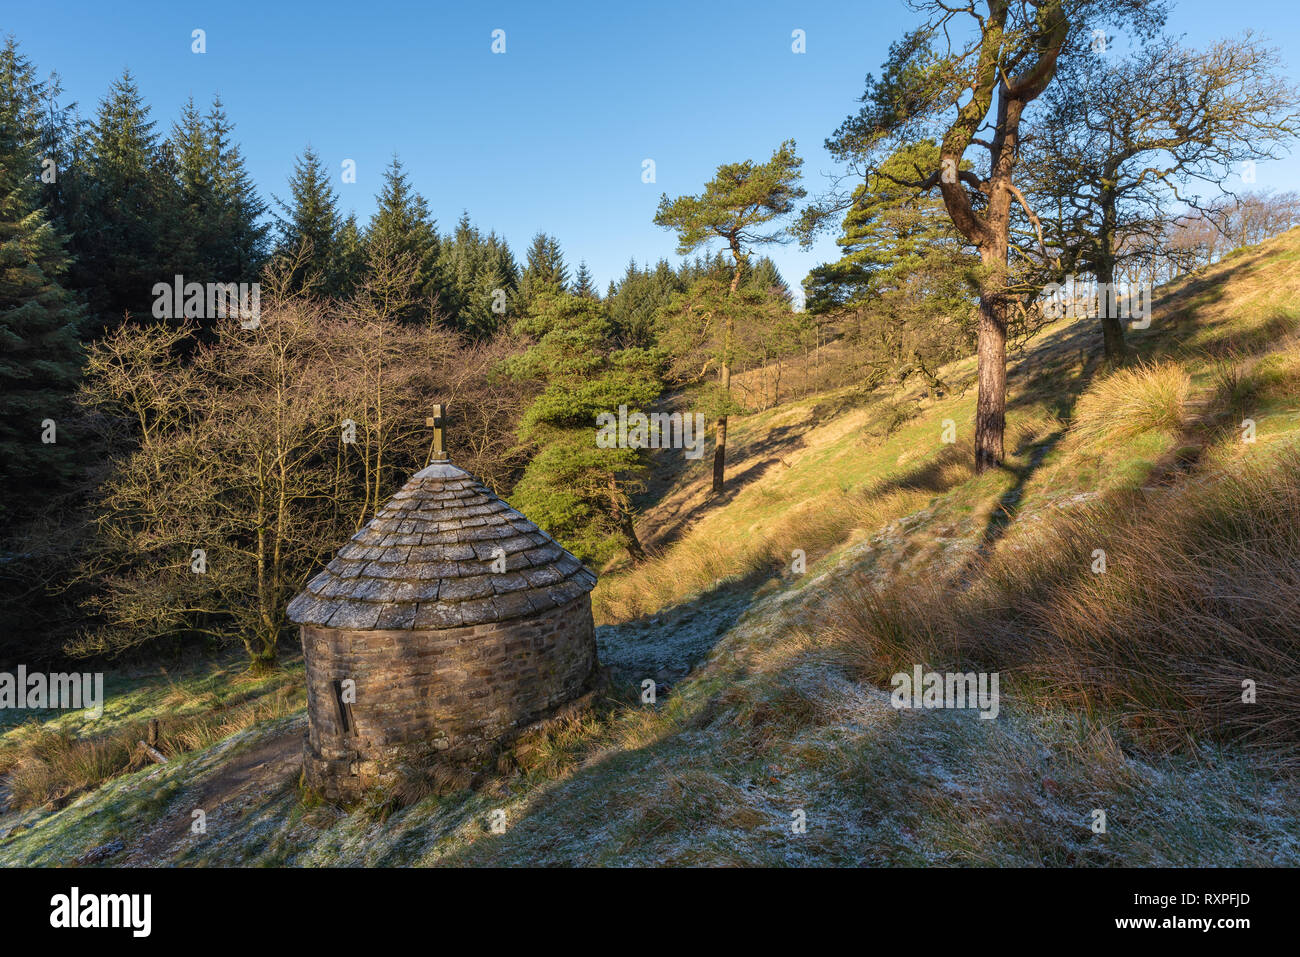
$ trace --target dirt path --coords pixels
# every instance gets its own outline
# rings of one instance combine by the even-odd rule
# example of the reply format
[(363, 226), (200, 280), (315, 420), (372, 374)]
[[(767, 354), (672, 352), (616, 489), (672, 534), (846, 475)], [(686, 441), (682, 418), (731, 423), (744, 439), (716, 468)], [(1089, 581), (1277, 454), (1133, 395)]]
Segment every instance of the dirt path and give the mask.
[(260, 802), (265, 795), (297, 780), (300, 773), (304, 722), (295, 722), (290, 727), (268, 735), (228, 758), (219, 757), (213, 765), (199, 774), (186, 792), (170, 802), (167, 813), (119, 858), (111, 863), (122, 866), (154, 866), (172, 861), (183, 852), (183, 845), (190, 840), (195, 810), (203, 810), (208, 828), (238, 818), (247, 806)]

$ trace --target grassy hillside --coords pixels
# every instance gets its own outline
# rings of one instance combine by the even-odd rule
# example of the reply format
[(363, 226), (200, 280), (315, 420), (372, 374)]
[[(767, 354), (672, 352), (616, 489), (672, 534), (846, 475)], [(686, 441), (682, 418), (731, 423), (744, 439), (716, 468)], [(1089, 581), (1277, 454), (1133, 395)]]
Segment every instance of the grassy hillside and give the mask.
[[(656, 556), (642, 567), (607, 570), (594, 596), (601, 658), (614, 669), (614, 688), (599, 706), (522, 742), (478, 791), (413, 784), (349, 812), (306, 801), (296, 784), (303, 721), (295, 668), (229, 703), (242, 717), (218, 723), (212, 697), (232, 693), (231, 674), (197, 670), (170, 680), (120, 677), (108, 718), (134, 735), (150, 709), (190, 702), (194, 735), (168, 741), (170, 761), (111, 778), (89, 773), (66, 796), (0, 816), (0, 863), (267, 864), (1298, 864), (1300, 697), (1300, 389), (1300, 229), (1162, 290), (1149, 329), (1130, 334), (1139, 361), (1119, 372), (1102, 373), (1095, 322), (1061, 322), (1044, 330), (1011, 357), (1007, 467), (978, 477), (970, 473), (974, 360), (942, 369), (943, 388), (828, 392), (733, 420), (729, 494), (708, 499), (708, 463), (664, 459), (641, 530)], [(1001, 672), (1002, 709), (994, 721), (970, 711), (898, 711), (889, 704), (889, 674), (916, 666)], [(40, 761), (77, 748), (45, 746), (67, 717), (4, 731), (0, 762), (30, 795), (68, 775)], [(638, 700), (643, 678), (661, 685), (655, 705)], [(489, 812), (505, 811), (505, 833), (492, 833)], [(1245, 680), (1256, 683), (1257, 703), (1241, 702)], [(1105, 811), (1107, 833), (1092, 830), (1096, 810)], [(206, 812), (206, 832), (190, 827), (197, 809)]]

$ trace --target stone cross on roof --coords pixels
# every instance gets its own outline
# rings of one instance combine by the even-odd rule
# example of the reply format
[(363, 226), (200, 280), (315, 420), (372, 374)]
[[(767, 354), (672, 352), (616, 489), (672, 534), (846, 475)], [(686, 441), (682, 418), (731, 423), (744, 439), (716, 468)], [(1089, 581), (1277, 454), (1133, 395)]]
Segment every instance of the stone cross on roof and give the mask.
[(433, 416), (426, 418), (426, 427), (432, 428), (434, 433), (432, 454), (430, 459), (430, 463), (445, 463), (450, 461), (449, 457), (444, 448), (443, 438), (444, 408), (443, 404), (434, 404), (433, 409)]

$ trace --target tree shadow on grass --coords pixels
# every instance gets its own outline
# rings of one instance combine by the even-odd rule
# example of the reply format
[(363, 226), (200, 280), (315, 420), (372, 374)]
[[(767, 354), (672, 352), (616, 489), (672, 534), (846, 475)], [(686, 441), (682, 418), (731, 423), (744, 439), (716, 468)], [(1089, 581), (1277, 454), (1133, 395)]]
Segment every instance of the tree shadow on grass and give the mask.
[[(644, 544), (652, 551), (670, 546), (680, 539), (690, 527), (707, 514), (727, 504), (768, 469), (803, 447), (805, 433), (818, 423), (813, 422), (781, 426), (771, 430), (760, 441), (743, 444), (743, 455), (729, 461), (724, 491), (714, 495), (709, 489), (712, 474), (713, 444), (709, 442), (703, 457), (675, 467), (671, 461), (663, 462), (664, 456), (682, 456), (681, 450), (667, 450), (656, 455), (657, 474), (652, 477), (646, 493), (641, 496), (641, 506), (656, 505), (661, 515), (655, 527), (638, 529)], [(701, 482), (677, 504), (669, 505), (666, 500), (678, 489), (684, 468), (701, 468)]]
[(1066, 429), (1058, 429), (1044, 439), (1031, 446), (1026, 464), (1020, 467), (1004, 462), (998, 468), (1014, 477), (1014, 484), (1000, 496), (997, 504), (991, 512), (973, 555), (960, 571), (958, 577), (967, 587), (973, 575), (993, 554), (997, 545), (1019, 513), (1026, 486), (1048, 455), (1059, 443), (1066, 433)]

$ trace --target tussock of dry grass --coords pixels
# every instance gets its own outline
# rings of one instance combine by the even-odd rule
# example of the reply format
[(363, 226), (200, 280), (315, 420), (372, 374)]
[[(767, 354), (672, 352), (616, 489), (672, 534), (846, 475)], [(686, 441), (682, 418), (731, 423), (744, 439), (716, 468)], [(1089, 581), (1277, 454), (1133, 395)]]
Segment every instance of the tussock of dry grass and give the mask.
[(362, 810), (371, 820), (384, 821), (398, 810), (412, 806), (430, 797), (439, 797), (470, 789), (474, 782), (474, 773), (467, 768), (424, 759), (396, 769), (395, 779), (388, 787), (374, 787), (367, 791), (361, 803)]
[[(877, 682), (913, 663), (966, 664), (1013, 673), (1044, 705), (1080, 708), (1090, 714), (1121, 714), (1128, 729), (1153, 746), (1176, 747), (1192, 736), (1239, 739), (1248, 744), (1278, 749), (1279, 759), (1295, 762), (1295, 744), (1300, 741), (1300, 641), (1295, 624), (1300, 614), (1300, 451), (1290, 447), (1270, 459), (1260, 455), (1236, 461), (1230, 470), (1172, 491), (1130, 492), (1088, 507), (1055, 514), (1033, 534), (997, 552), (966, 592), (952, 581), (894, 581), (882, 587), (862, 578), (844, 590), (829, 621), (830, 630), (855, 653), (860, 672)], [(1255, 682), (1257, 704), (1242, 703), (1243, 681)], [(1093, 572), (1097, 548), (1106, 552), (1106, 572)]]
[(1154, 428), (1176, 433), (1183, 425), (1188, 394), (1190, 390), (1190, 376), (1178, 362), (1167, 361), (1154, 364), (1141, 364), (1117, 370), (1096, 380), (1080, 398), (1073, 414), (1071, 442), (1075, 445), (1090, 445), (1113, 439), (1132, 437)]

